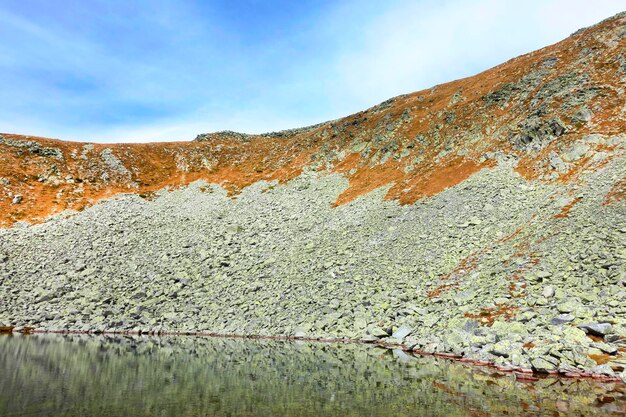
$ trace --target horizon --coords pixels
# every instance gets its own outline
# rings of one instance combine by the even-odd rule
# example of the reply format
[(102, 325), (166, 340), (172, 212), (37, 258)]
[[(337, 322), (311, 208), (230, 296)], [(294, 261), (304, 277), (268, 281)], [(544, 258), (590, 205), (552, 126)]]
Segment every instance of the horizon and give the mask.
[(0, 130), (9, 133), (102, 143), (131, 142), (187, 141), (202, 133), (229, 130), (254, 134), (296, 128), (345, 117), (396, 96), (406, 94), (479, 73), (505, 61), (562, 40), (581, 28), (590, 26), (621, 11), (617, 1), (600, 0), (590, 10), (583, 1), (531, 1), (521, 5), (511, 1), (477, 0), (366, 2), (346, 1), (338, 5), (325, 2), (222, 2), (171, 1), (120, 3), (94, 1), (87, 4), (71, 0), (62, 11), (39, 0), (25, 4), (12, 0), (0, 7), (0, 29), (5, 39), (0, 60), (0, 74), (2, 81)]

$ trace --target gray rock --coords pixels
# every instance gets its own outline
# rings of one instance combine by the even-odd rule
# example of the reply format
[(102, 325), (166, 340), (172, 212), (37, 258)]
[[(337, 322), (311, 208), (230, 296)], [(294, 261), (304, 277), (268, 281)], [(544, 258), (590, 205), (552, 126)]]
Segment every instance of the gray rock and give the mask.
[(371, 328), (369, 332), (370, 335), (380, 338), (389, 336), (389, 333), (384, 329), (380, 327), (376, 326), (372, 328)]
[(565, 324), (571, 322), (575, 320), (575, 316), (571, 314), (562, 314), (552, 319), (550, 322), (553, 325), (558, 325)]
[(618, 348), (615, 346), (600, 342), (593, 343), (593, 347), (598, 349), (607, 354), (612, 355), (616, 354), (618, 352)]
[(541, 270), (536, 273), (537, 278), (541, 281), (546, 278), (548, 278), (552, 276), (552, 273), (548, 271), (542, 270)]
[(544, 288), (542, 294), (544, 297), (549, 298), (553, 297), (555, 293), (555, 290), (553, 286), (547, 286), (545, 287)]
[(113, 170), (120, 174), (125, 175), (130, 175), (130, 171), (126, 168), (121, 160), (115, 156), (110, 148), (105, 148), (100, 154), (103, 161)]
[(391, 337), (401, 341), (402, 340), (406, 337), (411, 334), (413, 330), (412, 327), (406, 325), (402, 325), (393, 333)]
[(493, 355), (501, 357), (508, 357), (512, 355), (520, 355), (522, 352), (519, 346), (515, 345), (509, 340), (502, 340), (498, 342), (491, 346), (490, 351)]
[(563, 160), (567, 162), (571, 162), (576, 161), (580, 159), (587, 154), (589, 150), (589, 146), (585, 144), (580, 143), (576, 143), (566, 152), (562, 156)]
[(596, 374), (600, 374), (604, 375), (613, 376), (616, 374), (608, 364), (604, 364), (602, 365), (598, 365), (591, 368), (590, 371)]
[(571, 300), (566, 301), (558, 304), (557, 306), (557, 310), (562, 314), (574, 312), (579, 307), (579, 303), (576, 302)]
[(581, 107), (572, 117), (572, 123), (576, 124), (579, 123), (586, 123), (590, 121), (591, 121), (593, 114), (587, 107)]
[(567, 171), (568, 165), (561, 158), (557, 153), (553, 152), (551, 152), (549, 156), (549, 161), (551, 168), (559, 172), (563, 172)]
[(375, 342), (379, 340), (379, 337), (375, 336), (371, 334), (364, 334), (359, 340), (362, 342), (367, 343), (371, 343)]
[(18, 194), (13, 197), (12, 202), (14, 204), (20, 204), (23, 200), (23, 196)]
[(555, 371), (558, 367), (558, 360), (548, 356), (543, 357), (539, 357), (531, 358), (530, 361), (532, 367), (535, 371), (542, 372)]
[(597, 336), (603, 337), (607, 334), (612, 332), (612, 325), (609, 323), (588, 323), (586, 324), (582, 324), (578, 326), (589, 334)]
[(293, 332), (294, 337), (299, 338), (303, 338), (307, 337), (307, 330), (303, 328), (299, 327), (296, 327), (294, 330), (294, 334)]
[(619, 335), (617, 334), (609, 334), (604, 336), (604, 338), (606, 342), (611, 343), (616, 342), (621, 340), (623, 338)]
[(45, 293), (38, 297), (35, 302), (37, 303), (41, 303), (49, 301), (54, 299), (56, 295), (54, 293), (50, 292), (46, 293)]

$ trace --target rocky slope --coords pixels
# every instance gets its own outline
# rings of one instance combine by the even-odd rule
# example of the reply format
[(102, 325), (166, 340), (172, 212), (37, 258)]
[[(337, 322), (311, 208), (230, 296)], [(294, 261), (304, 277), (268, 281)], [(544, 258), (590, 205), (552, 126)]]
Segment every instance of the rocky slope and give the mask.
[(345, 338), (403, 344), (406, 349), (453, 354), (509, 367), (576, 374), (591, 372), (626, 378), (626, 94), (626, 14), (620, 14), (554, 45), (514, 59), (478, 75), (386, 101), (376, 107), (339, 120), (305, 128), (260, 135), (225, 132), (199, 135), (193, 142), (111, 145), (70, 142), (5, 134), (0, 136), (0, 232), (0, 323), (54, 330), (163, 332), (169, 331), (321, 338)]

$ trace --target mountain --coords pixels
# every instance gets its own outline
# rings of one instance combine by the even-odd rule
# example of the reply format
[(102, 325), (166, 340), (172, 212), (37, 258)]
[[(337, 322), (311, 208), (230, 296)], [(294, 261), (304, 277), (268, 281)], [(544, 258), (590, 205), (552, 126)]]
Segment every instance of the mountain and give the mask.
[(513, 369), (578, 375), (587, 373), (626, 378), (626, 100), (626, 14), (622, 13), (577, 33), (556, 44), (522, 56), (474, 76), (394, 98), (355, 115), (305, 128), (255, 135), (227, 131), (200, 135), (194, 141), (140, 144), (102, 144), (71, 142), (10, 134), (0, 134), (0, 242), (0, 290), (8, 296), (0, 306), (0, 323), (19, 327), (30, 326), (44, 330), (182, 332), (316, 338), (343, 338), (401, 345), (405, 348), (463, 357)]

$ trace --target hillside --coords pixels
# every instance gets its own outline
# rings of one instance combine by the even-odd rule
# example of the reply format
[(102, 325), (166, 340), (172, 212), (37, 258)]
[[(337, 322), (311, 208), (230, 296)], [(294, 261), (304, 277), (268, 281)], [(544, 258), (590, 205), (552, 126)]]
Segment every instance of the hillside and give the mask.
[(626, 347), (626, 14), (620, 14), (548, 47), (514, 59), (475, 76), (395, 98), (345, 118), (305, 128), (258, 135), (224, 132), (198, 135), (195, 141), (140, 144), (94, 144), (6, 134), (0, 135), (0, 292), (0, 324), (51, 330), (162, 332), (166, 331), (315, 338), (343, 338), (403, 345), (407, 349), (448, 354), (522, 370), (576, 374), (588, 372), (626, 378)]

